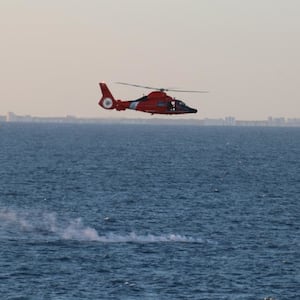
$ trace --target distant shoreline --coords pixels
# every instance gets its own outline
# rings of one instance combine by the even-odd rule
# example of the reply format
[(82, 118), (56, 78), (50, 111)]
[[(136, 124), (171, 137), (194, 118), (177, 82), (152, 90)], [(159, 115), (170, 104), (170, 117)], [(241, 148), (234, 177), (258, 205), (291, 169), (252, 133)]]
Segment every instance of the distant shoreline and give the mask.
[(85, 124), (142, 124), (165, 125), (184, 125), (207, 126), (216, 126), (257, 127), (300, 127), (300, 118), (274, 118), (270, 117), (266, 120), (252, 120), (254, 121), (237, 120), (233, 117), (229, 117), (217, 119), (211, 119), (207, 118), (203, 119), (164, 119), (155, 117), (151, 119), (142, 119), (110, 118), (112, 119), (104, 118), (79, 118), (74, 116), (58, 117), (34, 117), (29, 115), (25, 116), (20, 116), (10, 112), (5, 116), (0, 116), (0, 123), (54, 123)]

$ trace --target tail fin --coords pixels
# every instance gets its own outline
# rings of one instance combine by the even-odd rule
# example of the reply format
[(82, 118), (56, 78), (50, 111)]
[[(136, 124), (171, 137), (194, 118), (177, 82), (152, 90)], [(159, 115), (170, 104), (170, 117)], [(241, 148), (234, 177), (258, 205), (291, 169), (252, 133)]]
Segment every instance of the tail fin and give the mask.
[(102, 98), (100, 99), (98, 104), (102, 107), (106, 109), (114, 109), (116, 106), (116, 101), (112, 95), (106, 84), (104, 82), (100, 82), (102, 83), (99, 83), (102, 94)]

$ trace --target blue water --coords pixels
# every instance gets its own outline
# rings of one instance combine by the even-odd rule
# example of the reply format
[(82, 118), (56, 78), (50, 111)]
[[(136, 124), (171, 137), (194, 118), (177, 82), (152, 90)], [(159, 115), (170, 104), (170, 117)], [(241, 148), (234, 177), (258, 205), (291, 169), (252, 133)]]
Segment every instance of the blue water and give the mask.
[(300, 299), (300, 128), (259, 128), (129, 125), (12, 124), (0, 124), (0, 299), (258, 299)]

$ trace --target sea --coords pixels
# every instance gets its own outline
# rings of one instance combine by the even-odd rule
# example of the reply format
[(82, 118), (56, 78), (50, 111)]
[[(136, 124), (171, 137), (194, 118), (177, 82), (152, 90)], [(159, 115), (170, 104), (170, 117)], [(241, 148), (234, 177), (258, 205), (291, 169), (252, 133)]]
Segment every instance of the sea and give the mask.
[(283, 300), (300, 299), (300, 128), (240, 127), (208, 127), (185, 125), (124, 124), (66, 124), (0, 123), (0, 298), (18, 300), (37, 299), (163, 299)]

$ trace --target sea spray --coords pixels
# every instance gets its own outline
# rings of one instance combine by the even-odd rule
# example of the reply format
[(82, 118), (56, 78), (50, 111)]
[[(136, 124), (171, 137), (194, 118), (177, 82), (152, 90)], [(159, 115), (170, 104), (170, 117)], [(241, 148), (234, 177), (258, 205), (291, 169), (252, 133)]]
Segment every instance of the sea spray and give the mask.
[(95, 228), (84, 225), (82, 218), (69, 219), (65, 220), (59, 220), (56, 213), (52, 212), (20, 212), (9, 209), (2, 209), (0, 212), (1, 230), (8, 230), (12, 233), (14, 229), (16, 235), (28, 231), (37, 235), (42, 233), (43, 237), (47, 236), (64, 240), (84, 241), (108, 243), (191, 243), (202, 243), (206, 242), (202, 238), (172, 233), (168, 234), (162, 234), (158, 235), (152, 234), (138, 234), (134, 231), (123, 234), (114, 233), (110, 232), (100, 235)]

